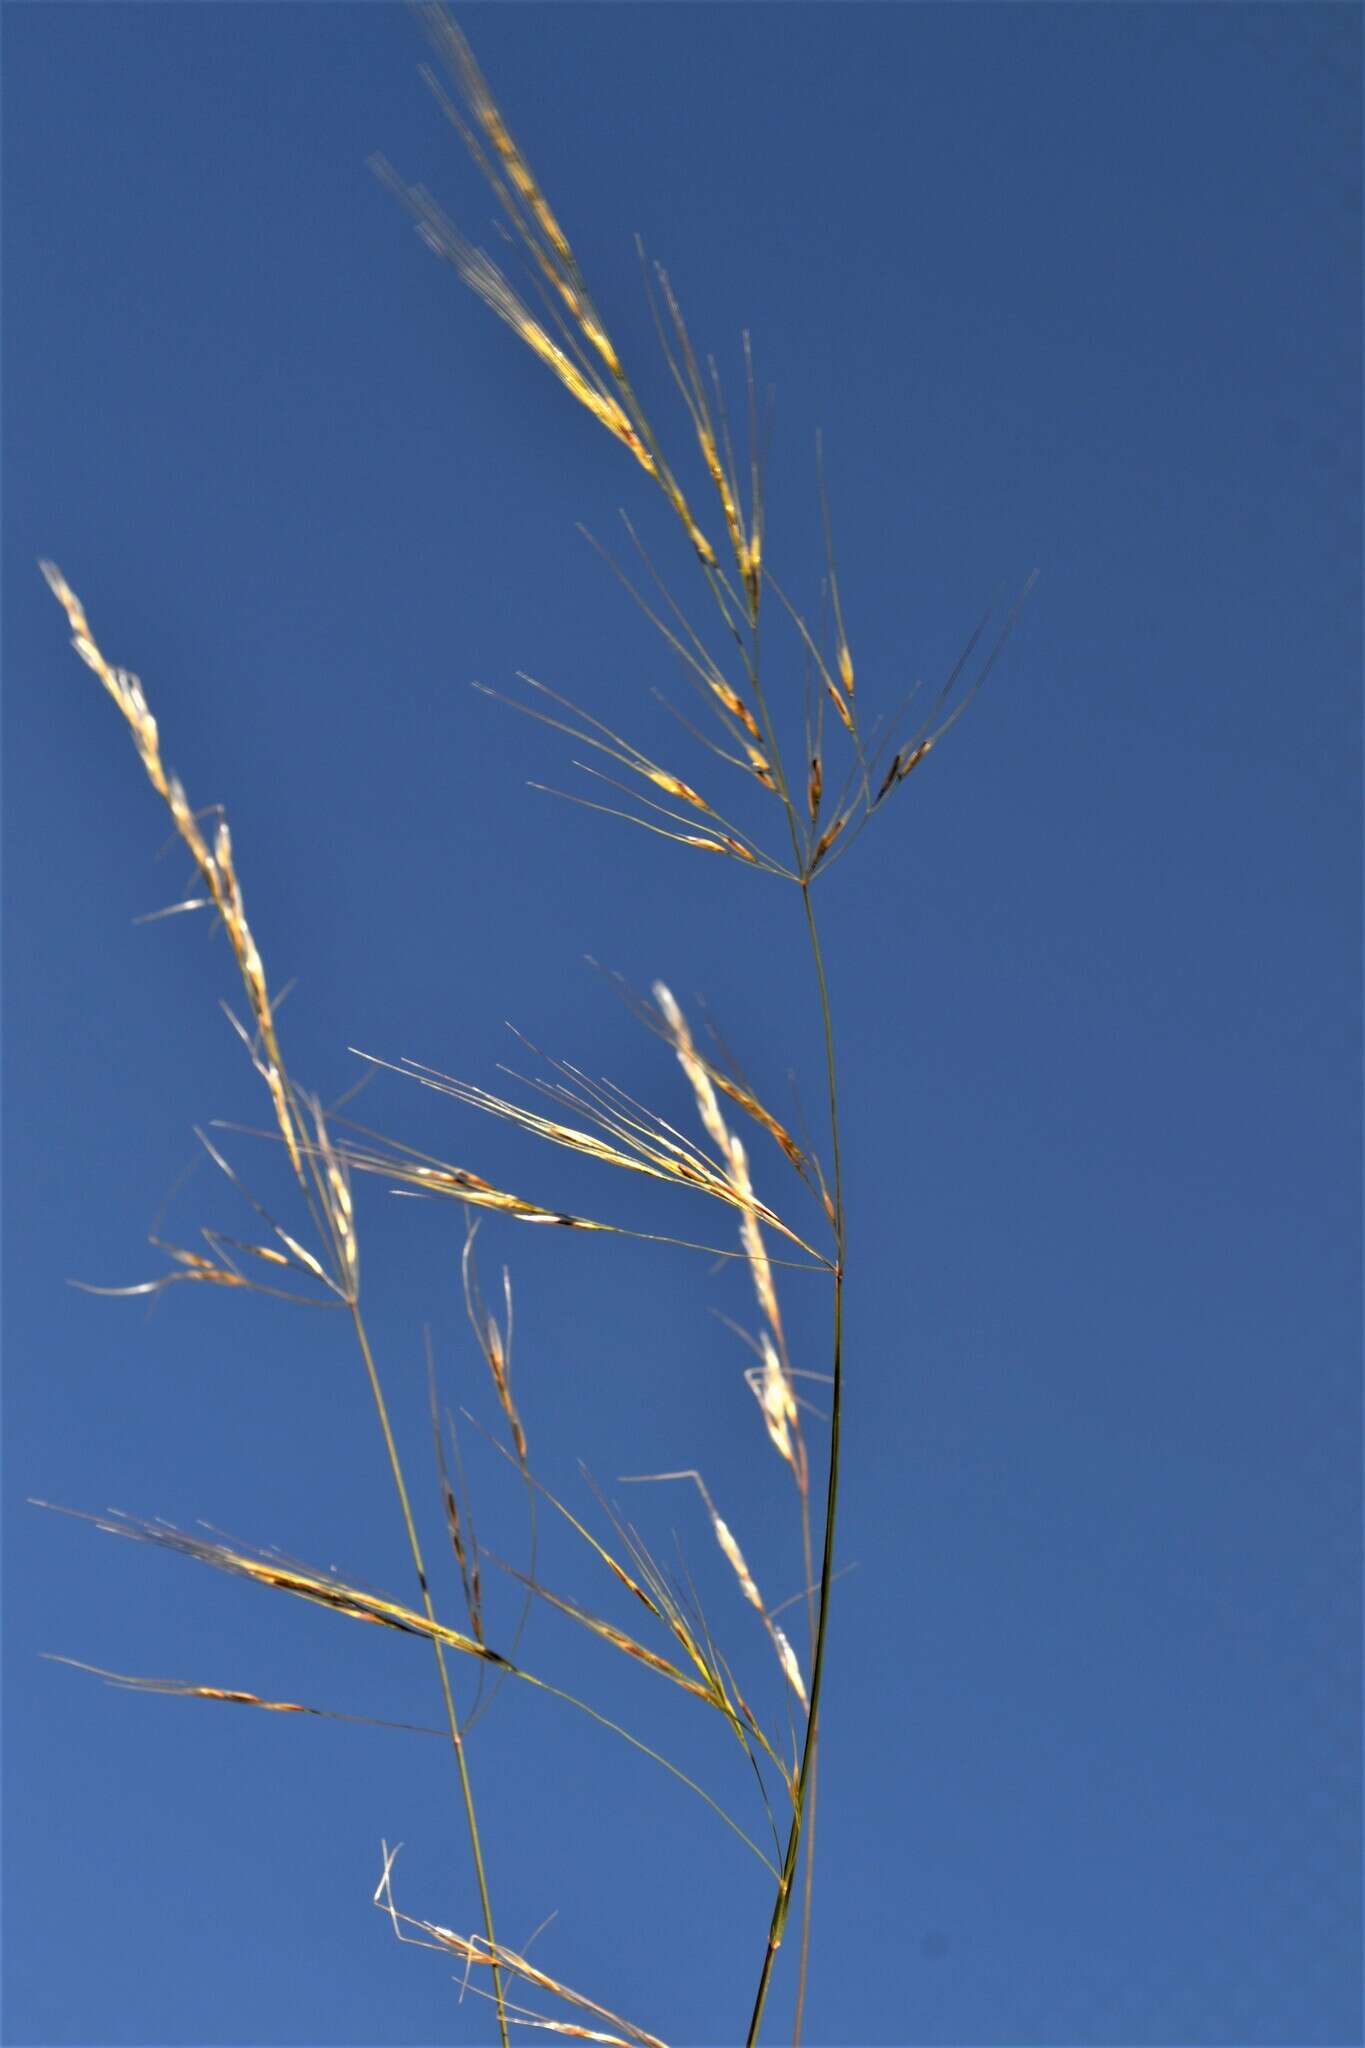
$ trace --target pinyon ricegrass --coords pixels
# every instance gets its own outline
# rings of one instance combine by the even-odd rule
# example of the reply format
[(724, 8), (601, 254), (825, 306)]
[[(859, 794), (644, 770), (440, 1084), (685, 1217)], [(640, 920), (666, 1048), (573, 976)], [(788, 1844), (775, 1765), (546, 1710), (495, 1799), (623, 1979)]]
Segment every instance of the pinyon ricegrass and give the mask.
[[(465, 1935), (398, 1909), (388, 1847), (375, 1897), (399, 1938), (448, 1954), (492, 2005), (502, 2043), (514, 2023), (594, 2042), (658, 2045), (656, 2035), (554, 1977), (497, 1938), (467, 1737), (502, 1683), (533, 1687), (589, 1716), (683, 1781), (771, 1873), (772, 1911), (754, 1934), (754, 1992), (746, 2039), (758, 2040), (772, 1975), (795, 1904), (800, 1924), (794, 2035), (800, 2039), (809, 1953), (819, 1717), (835, 1560), (842, 1404), (846, 1235), (836, 1042), (816, 909), (816, 887), (923, 765), (992, 670), (1018, 607), (990, 634), (984, 617), (938, 691), (866, 722), (841, 596), (818, 442), (817, 466), (826, 563), (822, 626), (813, 628), (769, 567), (759, 404), (747, 338), (744, 434), (733, 431), (715, 364), (698, 358), (666, 271), (645, 268), (657, 338), (682, 407), (666, 438), (646, 413), (556, 215), (508, 128), (460, 30), (439, 7), (422, 15), (436, 61), (422, 75), (494, 192), (526, 274), (520, 286), (466, 239), (429, 194), (377, 159), (374, 169), (411, 213), (419, 233), (626, 451), (675, 516), (709, 626), (695, 623), (633, 533), (639, 580), (611, 564), (676, 659), (710, 724), (679, 721), (711, 761), (683, 775), (529, 674), (507, 702), (578, 743), (597, 792), (570, 800), (747, 871), (735, 888), (790, 887), (809, 954), (826, 1058), (827, 1157), (765, 1105), (714, 1036), (701, 1040), (666, 984), (625, 1000), (683, 1070), (695, 1103), (697, 1131), (685, 1133), (608, 1081), (547, 1057), (532, 1107), (408, 1060), (377, 1064), (610, 1168), (692, 1190), (722, 1210), (712, 1230), (688, 1239), (566, 1211), (368, 1129), (308, 1091), (288, 1068), (277, 1025), (277, 1000), (252, 933), (227, 818), (197, 810), (163, 756), (157, 722), (137, 677), (107, 660), (80, 600), (54, 563), (42, 565), (80, 656), (111, 696), (194, 867), (193, 892), (179, 908), (211, 909), (232, 947), (246, 1010), (231, 1018), (264, 1088), (301, 1219), (291, 1231), (255, 1196), (213, 1138), (200, 1141), (254, 1220), (245, 1238), (205, 1228), (198, 1248), (158, 1240), (166, 1270), (118, 1293), (146, 1296), (185, 1281), (331, 1306), (349, 1318), (389, 1463), (418, 1589), (412, 1606), (283, 1556), (111, 1512), (86, 1517), (102, 1529), (179, 1553), (380, 1628), (427, 1638), (436, 1664), (442, 1723), (424, 1731), (450, 1743), (462, 1798), (481, 1930)], [(638, 1236), (744, 1261), (759, 1315), (745, 1378), (794, 1495), (800, 1547), (800, 1648), (782, 1626), (699, 1470), (633, 1476), (691, 1488), (744, 1599), (757, 1613), (788, 1700), (787, 1726), (767, 1727), (745, 1697), (690, 1585), (656, 1562), (635, 1530), (599, 1495), (584, 1520), (537, 1479), (512, 1379), (512, 1285), (504, 1269), (496, 1308), (484, 1300), (473, 1234), (485, 1210), (531, 1225)], [(464, 1209), (464, 1301), (528, 1506), (528, 1567), (508, 1566), (475, 1536), (455, 1434), (429, 1371), (434, 1459), (463, 1622), (441, 1619), (363, 1310), (355, 1183), (362, 1176)], [(722, 1721), (752, 1767), (760, 1815), (747, 1826), (661, 1752), (523, 1662), (520, 1637), (533, 1604), (543, 1602)], [(543, 1584), (536, 1565), (538, 1521), (550, 1510), (604, 1569), (623, 1620), (609, 1619)], [(794, 1367), (778, 1274), (792, 1265), (821, 1273), (831, 1292), (828, 1372)], [(99, 1670), (113, 1684), (285, 1713), (363, 1720), (295, 1700)], [(491, 1641), (484, 1575), (493, 1563), (522, 1587), (521, 1619), (508, 1641)], [(755, 790), (759, 831), (729, 815), (720, 787), (735, 773)], [(457, 1705), (455, 1671), (478, 1673), (472, 1705)], [(716, 2013), (716, 2038), (736, 2038), (742, 2015)], [(805, 674), (803, 703), (785, 685), (794, 666)], [(784, 694), (770, 702), (769, 672), (777, 662)], [(783, 1173), (780, 1203), (757, 1189)], [(816, 1380), (828, 1416), (802, 1390)]]

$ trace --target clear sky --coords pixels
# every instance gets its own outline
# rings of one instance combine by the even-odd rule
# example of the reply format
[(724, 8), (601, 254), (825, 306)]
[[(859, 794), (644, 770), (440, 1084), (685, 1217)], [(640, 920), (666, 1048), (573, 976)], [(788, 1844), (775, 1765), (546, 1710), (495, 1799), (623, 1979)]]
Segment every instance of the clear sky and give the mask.
[[(831, 1644), (809, 2038), (830, 2044), (1356, 2043), (1360, 2038), (1358, 717), (1360, 10), (1343, 6), (469, 7), (460, 18), (571, 235), (620, 347), (680, 447), (631, 235), (668, 263), (694, 332), (740, 389), (740, 333), (775, 392), (768, 558), (818, 614), (813, 435), (823, 429), (844, 605), (865, 708), (937, 682), (983, 604), (1042, 572), (1005, 660), (931, 761), (821, 890), (849, 1118), (849, 1328), (845, 1513)], [(184, 873), (120, 722), (67, 640), (34, 564), (52, 554), (114, 659), (141, 673), (195, 803), (226, 804), (293, 1067), (337, 1095), (356, 1077), (348, 1045), (494, 1083), (506, 1022), (683, 1121), (685, 1082), (582, 959), (702, 994), (759, 1089), (786, 1113), (790, 1071), (815, 1117), (820, 1050), (795, 893), (524, 787), (573, 783), (570, 745), (468, 688), (527, 668), (666, 757), (693, 780), (717, 769), (650, 697), (675, 690), (669, 655), (574, 529), (616, 544), (623, 504), (692, 605), (696, 570), (630, 460), (425, 251), (365, 165), (380, 148), (478, 238), (492, 203), (420, 82), (421, 35), (391, 6), (9, 5), (4, 9), (6, 2039), (16, 2044), (480, 2044), (491, 2037), (450, 1964), (400, 1947), (370, 1904), (382, 1836), (406, 1846), (399, 1903), (459, 1929), (477, 1908), (447, 1759), (433, 1741), (332, 1723), (134, 1697), (39, 1659), (41, 1652), (417, 1722), (440, 1711), (422, 1646), (25, 1505), (204, 1519), (409, 1597), (409, 1567), (360, 1368), (340, 1319), (206, 1289), (108, 1302), (65, 1285), (158, 1270), (145, 1239), (249, 1221), (209, 1169), (182, 1179), (198, 1122), (261, 1116), (257, 1086), (218, 1009), (232, 966), (203, 918), (134, 925), (183, 891)], [(553, 1702), (506, 1690), (471, 1740), (500, 1933), (674, 2044), (736, 2039), (770, 1904), (768, 1877), (686, 1792)], [(788, 1493), (714, 1308), (752, 1322), (743, 1272), (656, 1246), (489, 1225), (518, 1296), (515, 1379), (544, 1480), (581, 1509), (618, 1474), (702, 1466), (770, 1601), (800, 1585)], [(361, 1190), (367, 1303), (443, 1600), (455, 1607), (429, 1478), (421, 1332), (429, 1322), (449, 1398), (493, 1419), (482, 1367), (462, 1329), (457, 1215)], [(364, 1098), (370, 1122), (544, 1198), (638, 1225), (713, 1234), (724, 1215), (619, 1183), (394, 1078)], [(668, 1747), (760, 1826), (738, 1750), (561, 1618), (540, 1612), (526, 1663)], [(676, 1529), (710, 1616), (756, 1698), (778, 1711), (778, 1683), (694, 1498), (631, 1494), (658, 1552)], [(475, 1437), (467, 1451), (482, 1531), (523, 1557), (516, 1483)], [(634, 1625), (585, 1561), (546, 1533), (546, 1581)], [(826, 1363), (818, 1282), (786, 1283), (797, 1360)], [(249, 1139), (233, 1159), (272, 1200), (278, 1164)], [(774, 689), (789, 716), (801, 681), (774, 633)], [(754, 1150), (760, 1192), (777, 1199), (780, 1161)]]

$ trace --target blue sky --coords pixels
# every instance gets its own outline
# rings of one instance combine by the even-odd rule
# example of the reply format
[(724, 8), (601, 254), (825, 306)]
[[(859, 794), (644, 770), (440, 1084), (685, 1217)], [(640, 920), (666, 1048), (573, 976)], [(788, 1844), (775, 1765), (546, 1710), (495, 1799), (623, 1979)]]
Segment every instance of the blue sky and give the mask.
[[(846, 1079), (850, 1238), (846, 1490), (831, 1646), (809, 2038), (820, 2043), (1342, 2044), (1360, 2039), (1358, 888), (1360, 14), (1347, 6), (473, 7), (460, 14), (674, 447), (685, 427), (659, 365), (630, 237), (668, 263), (695, 335), (740, 390), (740, 332), (776, 393), (767, 554), (818, 611), (814, 429), (822, 428), (857, 689), (866, 707), (948, 668), (982, 603), (1039, 567), (1039, 584), (1005, 660), (942, 750), (819, 891)], [(504, 1021), (683, 1121), (685, 1083), (582, 960), (703, 995), (761, 1093), (816, 1116), (821, 1058), (795, 892), (550, 800), (569, 744), (481, 700), (523, 668), (543, 676), (686, 774), (708, 771), (649, 690), (678, 681), (647, 626), (574, 529), (616, 544), (624, 505), (684, 598), (696, 573), (630, 461), (421, 246), (365, 158), (378, 148), (484, 237), (491, 203), (416, 76), (421, 41), (404, 10), (386, 6), (10, 6), (5, 9), (6, 2036), (12, 2043), (482, 2043), (487, 2009), (458, 2003), (450, 1965), (397, 1947), (370, 1903), (382, 1837), (404, 1841), (399, 1902), (456, 1928), (477, 1920), (450, 1770), (435, 1742), (114, 1692), (38, 1652), (403, 1719), (439, 1709), (422, 1649), (24, 1505), (29, 1495), (195, 1522), (336, 1566), (406, 1599), (410, 1568), (359, 1366), (338, 1320), (211, 1290), (178, 1289), (152, 1312), (69, 1289), (158, 1269), (144, 1240), (243, 1227), (192, 1126), (262, 1112), (220, 1011), (232, 967), (202, 920), (134, 925), (184, 888), (114, 707), (75, 659), (36, 571), (52, 555), (113, 659), (141, 675), (195, 802), (224, 802), (296, 1074), (326, 1095), (355, 1078), (347, 1047), (412, 1056), (489, 1085), (512, 1046)], [(767, 1875), (669, 1780), (560, 1708), (509, 1690), (471, 1739), (500, 1933), (674, 2043), (733, 2040), (762, 1944)], [(580, 1507), (618, 1474), (699, 1465), (771, 1600), (801, 1583), (788, 1496), (715, 1309), (752, 1320), (744, 1275), (656, 1246), (487, 1226), (517, 1288), (517, 1388), (541, 1476)], [(435, 1555), (421, 1328), (430, 1322), (451, 1400), (493, 1419), (457, 1301), (458, 1218), (365, 1187), (367, 1311)], [(390, 1078), (366, 1097), (381, 1128), (554, 1201), (685, 1234), (724, 1227)], [(547, 1611), (523, 1657), (668, 1748), (754, 1821), (734, 1747)], [(677, 1531), (714, 1625), (760, 1698), (779, 1703), (760, 1636), (686, 1494), (629, 1497), (651, 1543)], [(481, 1531), (519, 1557), (518, 1500), (477, 1438), (468, 1447)], [(547, 1535), (546, 1580), (629, 1624), (581, 1559)], [(787, 1283), (798, 1360), (822, 1369), (818, 1282)], [(275, 1162), (247, 1139), (236, 1162), (273, 1199)]]

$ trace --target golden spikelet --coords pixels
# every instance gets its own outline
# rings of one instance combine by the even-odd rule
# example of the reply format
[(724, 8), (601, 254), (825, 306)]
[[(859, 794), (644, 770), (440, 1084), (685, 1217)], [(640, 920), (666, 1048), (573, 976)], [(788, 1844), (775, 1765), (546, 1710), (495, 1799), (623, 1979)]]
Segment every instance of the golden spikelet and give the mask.
[(704, 566), (714, 568), (718, 562), (714, 547), (695, 521), (682, 491), (671, 478), (665, 481), (665, 490), (693, 546)]
[(314, 1134), (311, 1154), (322, 1214), (330, 1236), (338, 1273), (343, 1283), (343, 1291), (349, 1300), (359, 1299), (359, 1255), (348, 1167), (333, 1143), (320, 1103), (313, 1099), (308, 1105), (311, 1110)]
[(759, 1611), (763, 1613), (764, 1603), (737, 1542), (725, 1521), (713, 1509), (712, 1520), (717, 1542), (735, 1574), (745, 1598)]
[(740, 513), (728, 478), (721, 462), (714, 432), (704, 412), (700, 417), (694, 415), (698, 440), (704, 460), (721, 504), (722, 512), (741, 573), (745, 574), (747, 547)]
[(745, 748), (750, 768), (758, 781), (765, 787), (771, 790), (776, 789), (776, 781), (767, 754), (762, 747), (751, 742), (746, 742)]
[(779, 1343), (783, 1342), (781, 1319), (769, 1260), (758, 1219), (761, 1208), (754, 1193), (746, 1148), (726, 1123), (719, 1106), (709, 1069), (698, 1056), (688, 1023), (668, 986), (656, 981), (653, 992), (678, 1059), (692, 1087), (702, 1122), (719, 1154), (741, 1209), (740, 1239), (747, 1258), (759, 1303)]
[(635, 1661), (708, 1704), (717, 1704), (715, 1683), (691, 1679), (669, 1660), (606, 1620), (593, 1614), (507, 1564), (502, 1567), (547, 1603)]
[(826, 829), (817, 842), (812, 855), (810, 867), (812, 872), (820, 863), (831, 848), (847, 823), (846, 815), (835, 819)]
[[(744, 1597), (760, 1616), (775, 1650), (784, 1675), (805, 1706), (807, 1697), (798, 1662), (783, 1631), (774, 1624), (733, 1531), (719, 1513), (702, 1474), (695, 1469), (632, 1476), (632, 1484), (691, 1480), (700, 1493), (719, 1548), (731, 1567)], [(737, 1693), (741, 1711), (760, 1741), (764, 1740), (748, 1707)]]
[(762, 579), (762, 538), (759, 526), (756, 521), (751, 530), (741, 558), (741, 571), (750, 605), (751, 615), (756, 619), (760, 603)]
[(671, 991), (665, 983), (658, 981), (653, 984), (653, 994), (666, 1025), (678, 1059), (693, 1089), (703, 1125), (723, 1160), (728, 1159), (731, 1142), (731, 1136), (719, 1107), (709, 1073), (704, 1062), (698, 1056), (688, 1023)]
[(72, 1658), (44, 1652), (45, 1659), (96, 1676), (115, 1688), (149, 1694), (246, 1706), (267, 1712), (307, 1716), (439, 1737), (448, 1740), (447, 1730), (334, 1710), (303, 1703), (268, 1698), (240, 1688), (226, 1688), (171, 1679), (124, 1674)]
[(412, 212), (420, 238), (433, 253), (450, 263), (465, 284), (503, 321), (579, 402), (633, 454), (648, 475), (658, 477), (657, 463), (621, 402), (589, 369), (576, 363), (533, 315), (497, 265), (483, 251), (471, 245), (423, 187), (405, 185), (382, 159), (375, 159), (374, 169)]
[(672, 796), (712, 815), (712, 807), (695, 789), (681, 779), (662, 769), (650, 767), (642, 770), (653, 783)]
[(262, 1047), (258, 1067), (269, 1088), (277, 1122), (297, 1178), (304, 1179), (301, 1152), (262, 961), (247, 920), (226, 820), (221, 818), (212, 851), (204, 840), (179, 780), (167, 772), (161, 758), (158, 729), (137, 676), (109, 665), (93, 636), (82, 604), (55, 563), (45, 560), (39, 565), (52, 593), (67, 615), (75, 650), (100, 679), (127, 722), (149, 780), (168, 807), (177, 831), (193, 857), (213, 904), (221, 918), (237, 962)]
[(761, 730), (755, 717), (735, 690), (717, 674), (712, 674), (708, 679), (712, 690), (728, 712), (739, 722), (752, 740), (757, 741), (761, 740)]
[(772, 1636), (784, 1673), (803, 1706), (808, 1706), (808, 1696), (798, 1660), (790, 1642), (781, 1628), (773, 1623)]
[[(663, 1026), (663, 1032), (676, 1052), (696, 1092), (703, 1123), (723, 1157), (728, 1156), (729, 1132), (717, 1104), (713, 1111), (705, 1103), (693, 1071), (707, 1084), (708, 1091), (717, 1089), (767, 1131), (799, 1174), (805, 1175), (810, 1162), (789, 1132), (748, 1089), (718, 1067), (704, 1060), (698, 1052), (685, 1018), (666, 984), (656, 981), (652, 990)], [(653, 1029), (659, 1028), (653, 1016), (646, 1007), (641, 1013)]]
[(770, 1263), (754, 1211), (755, 1203), (746, 1150), (737, 1136), (732, 1136), (730, 1147), (732, 1178), (744, 1202), (740, 1228), (741, 1240), (746, 1253), (758, 1301), (778, 1341), (782, 1343), (782, 1326)]
[(539, 228), (559, 256), (567, 261), (572, 259), (570, 245), (528, 167), (518, 150), (491, 100), (485, 96), (475, 108), (518, 194), (527, 204)]
[(680, 835), (682, 843), (699, 849), (728, 854), (751, 864), (756, 861), (756, 855), (731, 835), (720, 835), (714, 838), (700, 835)]
[(807, 798), (810, 821), (813, 826), (817, 820), (823, 791), (823, 772), (821, 759), (818, 753), (811, 756), (807, 788)]
[(852, 734), (857, 731), (851, 708), (847, 700), (832, 678), (825, 676), (827, 694), (847, 730)]
[(762, 1365), (754, 1387), (769, 1437), (784, 1462), (796, 1469), (796, 1459), (792, 1435), (799, 1423), (799, 1414), (786, 1372), (772, 1340), (765, 1331), (760, 1338)]

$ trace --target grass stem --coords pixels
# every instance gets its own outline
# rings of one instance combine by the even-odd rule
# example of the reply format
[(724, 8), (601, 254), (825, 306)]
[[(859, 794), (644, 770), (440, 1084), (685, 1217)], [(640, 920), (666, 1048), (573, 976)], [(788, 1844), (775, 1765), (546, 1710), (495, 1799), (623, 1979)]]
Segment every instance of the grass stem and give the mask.
[[(492, 1982), (502, 2048), (510, 2048), (503, 1983), (496, 1945), (490, 1896), (467, 1757), (442, 1644), (433, 1635), (433, 1645), (451, 1740), (457, 1763), (486, 1939), (489, 1947)], [(353, 1296), (349, 1307), (385, 1444), (427, 1619), (435, 1626), (436, 1617), (419, 1538), (379, 1376), (357, 1300)]]
[(845, 1224), (843, 1203), (836, 1058), (827, 979), (808, 878), (802, 884), (802, 898), (818, 985), (828, 1081), (836, 1256), (834, 1283), (830, 1441), (825, 1520), (815, 1642), (810, 1681), (810, 1702), (793, 1806), (793, 1816), (746, 2043), (751, 2048), (758, 2042), (773, 1966), (785, 1929), (801, 1845), (808, 1784), (814, 1763), (832, 1580), (840, 1461)]

